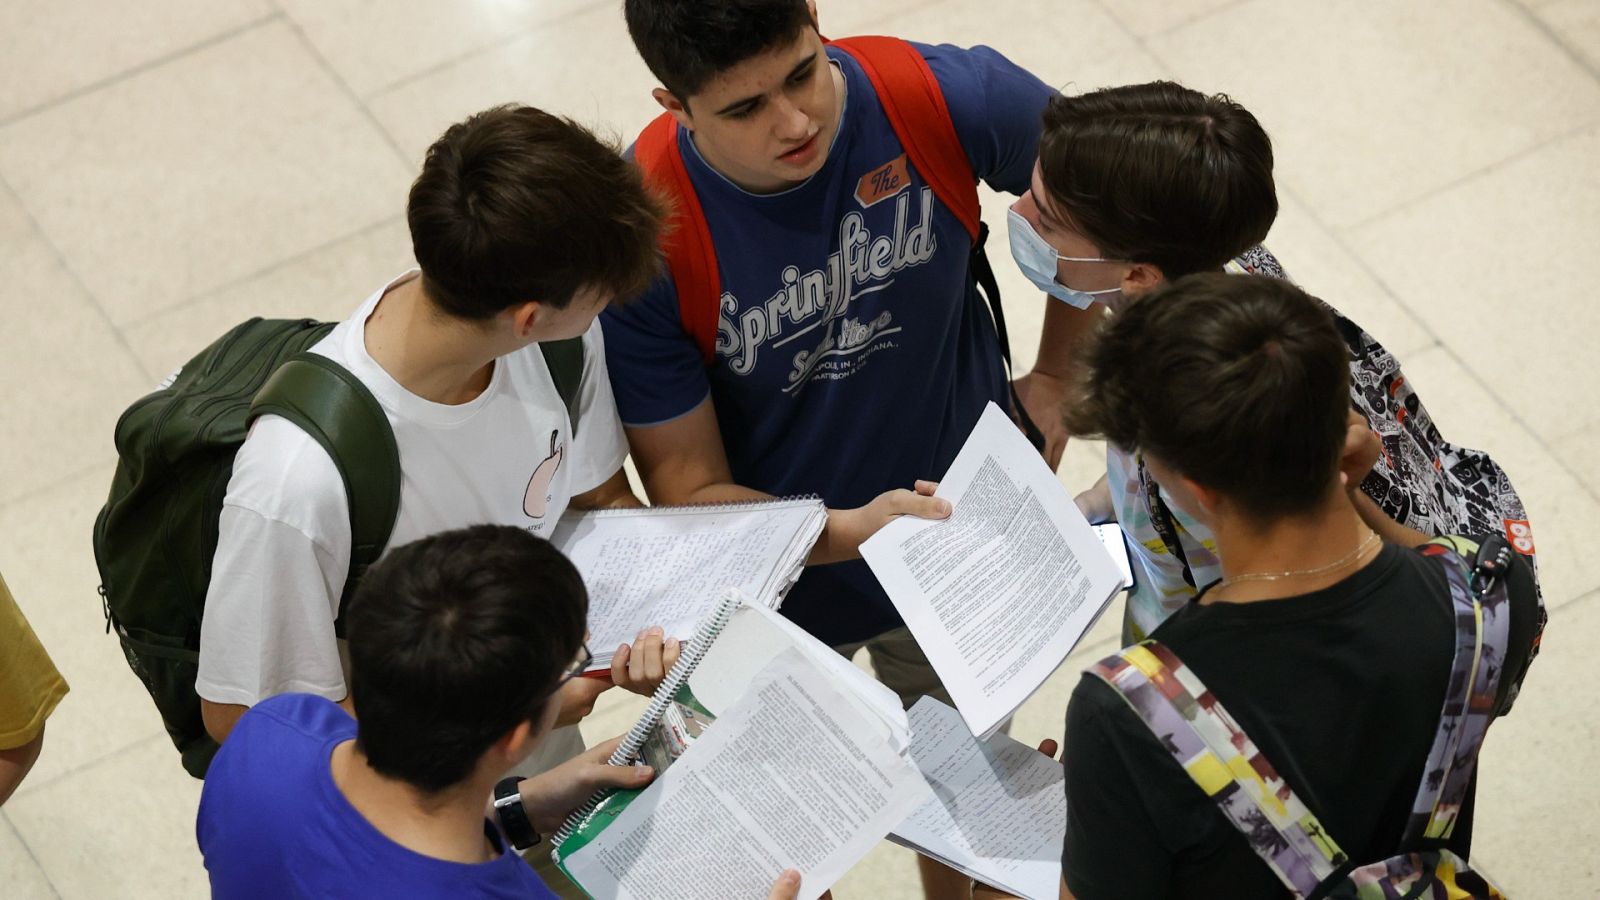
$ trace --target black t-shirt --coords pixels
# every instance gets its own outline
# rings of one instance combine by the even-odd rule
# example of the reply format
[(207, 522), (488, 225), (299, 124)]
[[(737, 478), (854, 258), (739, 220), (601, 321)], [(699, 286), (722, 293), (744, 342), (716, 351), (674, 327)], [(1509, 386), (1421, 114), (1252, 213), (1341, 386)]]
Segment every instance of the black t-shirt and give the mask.
[[(1325, 590), (1290, 598), (1244, 604), (1191, 602), (1154, 632), (1208, 687), (1345, 852), (1365, 864), (1397, 851), (1438, 723), (1455, 648), (1453, 606), (1440, 562), (1391, 544), (1358, 573)], [(1217, 807), (1178, 765), (1136, 714), (1098, 676), (1084, 674), (1069, 703), (1064, 754), (1068, 808), (1062, 872), (1078, 900), (1157, 898), (1285, 898), (1290, 894)], [(1515, 677), (1524, 670), (1536, 632), (1537, 604), (1528, 565), (1518, 557), (1509, 578), (1510, 640), (1500, 687), (1501, 711)], [(1450, 847), (1465, 857), (1471, 841), (1474, 782), (1453, 833)]]

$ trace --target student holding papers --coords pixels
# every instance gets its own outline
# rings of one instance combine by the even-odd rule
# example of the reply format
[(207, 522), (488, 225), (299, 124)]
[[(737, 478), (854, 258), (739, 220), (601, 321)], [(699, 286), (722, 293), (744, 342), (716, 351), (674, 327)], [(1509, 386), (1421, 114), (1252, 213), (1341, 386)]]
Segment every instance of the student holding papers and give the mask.
[(1338, 864), (1367, 865), (1396, 853), (1443, 847), (1465, 860), (1470, 849), (1476, 743), (1492, 718), (1505, 712), (1531, 658), (1541, 615), (1527, 562), (1499, 537), (1466, 536), (1406, 546), (1381, 541), (1352, 500), (1378, 448), (1347, 444), (1348, 350), (1324, 306), (1282, 280), (1261, 276), (1191, 275), (1113, 315), (1086, 355), (1086, 388), (1066, 416), (1070, 430), (1140, 451), (1171, 501), (1215, 535), (1222, 576), (1155, 630), (1149, 643), (1129, 648), (1087, 671), (1070, 699), (1066, 731), (1065, 883), (1078, 898), (1282, 898), (1291, 887), (1304, 897)]
[[(561, 689), (586, 667), (584, 587), (575, 569), (545, 541), (513, 526), (484, 526), (444, 533), (395, 549), (368, 572), (349, 608), (348, 633), (355, 718), (331, 700), (303, 693), (268, 698), (245, 713), (210, 767), (200, 804), (197, 835), (216, 898), (344, 897), (349, 898), (551, 898), (550, 889), (518, 858), (517, 851), (543, 852), (540, 835), (552, 832), (566, 814), (598, 787), (638, 787), (652, 780), (651, 768), (604, 766), (614, 740), (533, 778), (500, 778), (550, 734), (559, 710)], [(753, 900), (796, 897), (800, 884), (797, 873), (785, 873), (776, 883), (744, 894)]]

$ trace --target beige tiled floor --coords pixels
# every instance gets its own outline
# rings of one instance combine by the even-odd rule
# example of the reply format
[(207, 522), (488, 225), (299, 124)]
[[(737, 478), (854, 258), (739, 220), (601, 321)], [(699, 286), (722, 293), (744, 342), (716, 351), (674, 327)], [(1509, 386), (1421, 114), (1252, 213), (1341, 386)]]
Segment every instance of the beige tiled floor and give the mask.
[[(114, 462), (110, 431), (119, 409), (227, 326), (251, 314), (338, 317), (409, 258), (402, 213), (405, 187), (425, 147), (444, 125), (489, 104), (518, 100), (564, 112), (625, 138), (652, 112), (647, 75), (628, 44), (615, 0), (147, 0), (139, 4), (0, 2), (0, 433), (0, 567), (75, 689), (50, 723), (47, 752), (32, 777), (0, 814), (0, 893), (7, 897), (200, 896), (206, 883), (192, 837), (198, 785), (181, 774), (152, 709), (102, 628), (88, 534)], [(1236, 96), (1257, 113), (1275, 138), (1283, 210), (1270, 242), (1302, 284), (1347, 311), (1396, 350), (1447, 436), (1492, 451), (1517, 480), (1535, 522), (1552, 622), (1546, 647), (1517, 712), (1494, 730), (1480, 779), (1477, 857), (1519, 897), (1593, 897), (1600, 832), (1600, 717), (1581, 661), (1600, 641), (1600, 570), (1588, 533), (1600, 525), (1600, 315), (1589, 286), (1600, 236), (1600, 0), (820, 0), (825, 32), (885, 31), (927, 40), (991, 43), (1070, 91), (1165, 76)], [(1115, 610), (1016, 721), (1020, 739), (1057, 737), (1067, 695), (1083, 663), (1113, 648)], [(884, 845), (837, 888), (839, 898), (916, 896), (909, 852)], [(1001, 266), (1024, 366), (1043, 311), (1011, 267)], [(1095, 476), (1097, 447), (1072, 446), (1061, 478), (1076, 487)], [(606, 702), (585, 730), (599, 737), (625, 727), (635, 703)], [(988, 221), (1003, 229), (1003, 200), (987, 197)]]

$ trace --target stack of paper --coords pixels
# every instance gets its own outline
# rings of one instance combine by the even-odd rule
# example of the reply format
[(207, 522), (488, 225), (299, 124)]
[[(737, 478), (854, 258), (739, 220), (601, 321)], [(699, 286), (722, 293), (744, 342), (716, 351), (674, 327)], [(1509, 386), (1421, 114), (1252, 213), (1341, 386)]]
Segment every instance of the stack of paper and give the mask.
[(826, 523), (826, 509), (819, 498), (804, 498), (735, 504), (596, 511), (568, 514), (550, 538), (581, 572), (589, 594), (590, 647), (596, 652), (592, 670), (609, 668), (612, 655), (621, 644), (631, 643), (646, 626), (662, 626), (667, 637), (689, 638), (699, 619), (714, 607), (727, 588), (738, 588), (749, 601), (775, 609), (796, 579)]
[(936, 492), (951, 501), (954, 513), (945, 521), (903, 517), (889, 524), (862, 545), (861, 552), (940, 677), (973, 734), (987, 738), (1051, 675), (1122, 587), (1124, 576), (1058, 479), (1005, 413), (991, 402)]

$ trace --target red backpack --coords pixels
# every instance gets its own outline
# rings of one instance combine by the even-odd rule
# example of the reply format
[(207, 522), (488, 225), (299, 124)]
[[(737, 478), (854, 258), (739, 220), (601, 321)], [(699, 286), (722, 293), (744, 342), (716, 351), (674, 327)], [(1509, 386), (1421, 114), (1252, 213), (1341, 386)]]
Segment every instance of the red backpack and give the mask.
[[(910, 164), (922, 177), (939, 201), (954, 213), (973, 241), (969, 268), (989, 305), (1008, 372), (1012, 358), (997, 283), (984, 250), (988, 229), (982, 221), (976, 178), (956, 131), (937, 80), (921, 53), (903, 39), (879, 36), (860, 36), (828, 42), (854, 58), (870, 81)], [(678, 148), (678, 123), (665, 112), (648, 125), (634, 144), (634, 157), (648, 184), (668, 197), (672, 205), (661, 246), (677, 290), (680, 320), (686, 333), (695, 341), (707, 366), (714, 364), (721, 289), (715, 250), (703, 210)], [(1024, 412), (1013, 391), (1013, 407), (1031, 441), (1042, 447), (1043, 438)]]

